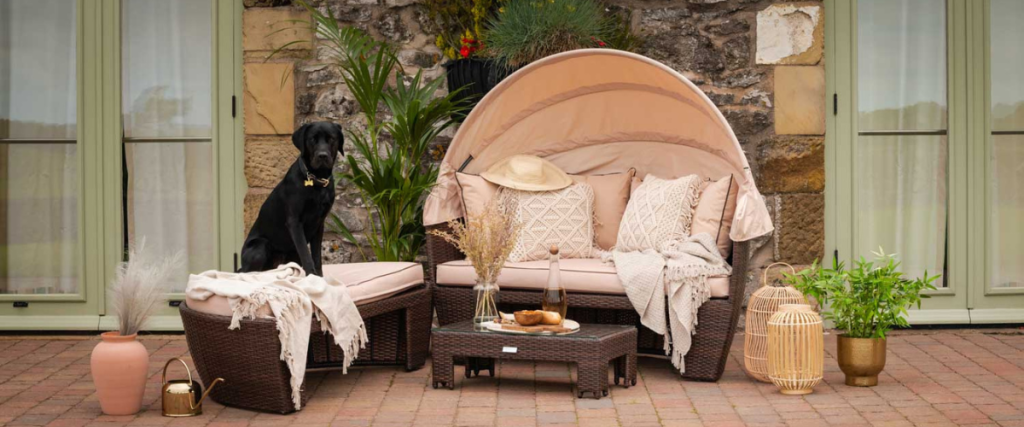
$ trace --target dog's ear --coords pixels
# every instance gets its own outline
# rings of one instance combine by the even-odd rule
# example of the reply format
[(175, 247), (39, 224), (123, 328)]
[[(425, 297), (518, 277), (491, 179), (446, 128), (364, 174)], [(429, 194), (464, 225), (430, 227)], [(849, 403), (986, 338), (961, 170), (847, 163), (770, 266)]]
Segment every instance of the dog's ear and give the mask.
[(343, 147), (344, 145), (344, 139), (342, 127), (336, 123), (332, 123), (336, 129), (338, 138), (337, 139), (338, 147), (337, 147), (339, 154), (344, 155), (344, 151)]
[(298, 149), (300, 153), (304, 153), (305, 149), (305, 134), (310, 126), (308, 123), (303, 125), (293, 133), (292, 138), (293, 145)]

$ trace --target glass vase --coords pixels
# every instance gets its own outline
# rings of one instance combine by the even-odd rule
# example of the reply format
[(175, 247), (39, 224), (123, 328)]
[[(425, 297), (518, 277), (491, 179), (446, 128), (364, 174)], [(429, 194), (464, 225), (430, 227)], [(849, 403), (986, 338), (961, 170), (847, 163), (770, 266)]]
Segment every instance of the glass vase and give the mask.
[(497, 306), (498, 288), (496, 284), (481, 280), (478, 280), (474, 288), (476, 300), (473, 320), (475, 330), (486, 330), (483, 323), (496, 321), (499, 317)]

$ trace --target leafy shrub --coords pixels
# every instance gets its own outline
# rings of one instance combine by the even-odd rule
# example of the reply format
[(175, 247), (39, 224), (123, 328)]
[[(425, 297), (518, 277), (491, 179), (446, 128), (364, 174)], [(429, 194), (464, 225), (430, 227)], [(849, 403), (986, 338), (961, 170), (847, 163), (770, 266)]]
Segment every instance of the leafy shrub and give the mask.
[(915, 305), (920, 308), (921, 298), (929, 298), (922, 291), (936, 289), (932, 284), (939, 276), (928, 276), (926, 271), (923, 278), (905, 279), (899, 269), (900, 264), (892, 254), (886, 254), (880, 248), (876, 255), (879, 259), (869, 262), (861, 258), (850, 271), (845, 270), (843, 264), (834, 261), (831, 269), (820, 267), (816, 260), (810, 268), (793, 275), (785, 273), (786, 280), (807, 296), (815, 299), (823, 306), (827, 305), (829, 309), (822, 312), (824, 318), (832, 321), (835, 327), (844, 331), (847, 336), (854, 338), (884, 338), (889, 331), (896, 327), (907, 327), (907, 309)]
[(485, 43), (499, 65), (509, 68), (517, 68), (547, 56), (576, 49), (606, 47), (610, 38), (615, 33), (615, 21), (607, 17), (602, 6), (592, 0), (510, 0), (503, 5), (496, 16), (492, 18), (484, 35)]
[[(439, 89), (444, 80), (423, 81), (422, 70), (410, 77), (401, 69), (394, 48), (387, 43), (376, 40), (357, 28), (339, 25), (328, 9), (327, 15), (299, 0), (299, 4), (309, 10), (313, 23), (298, 21), (298, 25), (308, 25), (316, 40), (297, 41), (301, 43), (317, 43), (329, 51), (346, 84), (366, 118), (365, 130), (353, 125), (344, 127), (346, 138), (356, 150), (348, 152), (345, 159), (348, 171), (337, 176), (358, 191), (368, 213), (367, 241), (377, 261), (414, 261), (425, 240), (425, 228), (422, 223), (422, 212), (426, 194), (437, 179), (437, 164), (423, 161), (433, 141), (442, 131), (455, 123), (451, 117), (465, 110), (465, 105), (454, 100), (455, 92), (441, 96)], [(359, 249), (365, 261), (372, 259), (362, 249), (361, 243), (336, 215), (332, 214), (329, 220), (329, 229), (342, 235)], [(386, 106), (386, 114), (381, 114), (381, 105)], [(275, 53), (287, 47), (290, 43), (278, 49)]]

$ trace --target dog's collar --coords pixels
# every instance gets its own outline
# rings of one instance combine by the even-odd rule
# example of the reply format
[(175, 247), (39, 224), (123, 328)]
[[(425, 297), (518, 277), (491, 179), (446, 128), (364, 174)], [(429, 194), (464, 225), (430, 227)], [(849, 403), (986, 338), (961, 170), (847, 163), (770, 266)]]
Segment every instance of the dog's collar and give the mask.
[(313, 187), (315, 182), (319, 184), (323, 187), (328, 187), (330, 183), (330, 178), (319, 178), (309, 171), (305, 164), (303, 160), (300, 155), (299, 161), (300, 171), (305, 175), (304, 186), (307, 187)]

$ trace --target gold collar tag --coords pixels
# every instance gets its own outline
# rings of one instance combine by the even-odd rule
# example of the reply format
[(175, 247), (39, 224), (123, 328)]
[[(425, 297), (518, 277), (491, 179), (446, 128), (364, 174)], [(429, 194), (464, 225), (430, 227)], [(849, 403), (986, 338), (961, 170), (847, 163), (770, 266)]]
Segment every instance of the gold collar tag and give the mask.
[(304, 186), (307, 187), (312, 187), (314, 184), (312, 179), (308, 179), (304, 181)]

